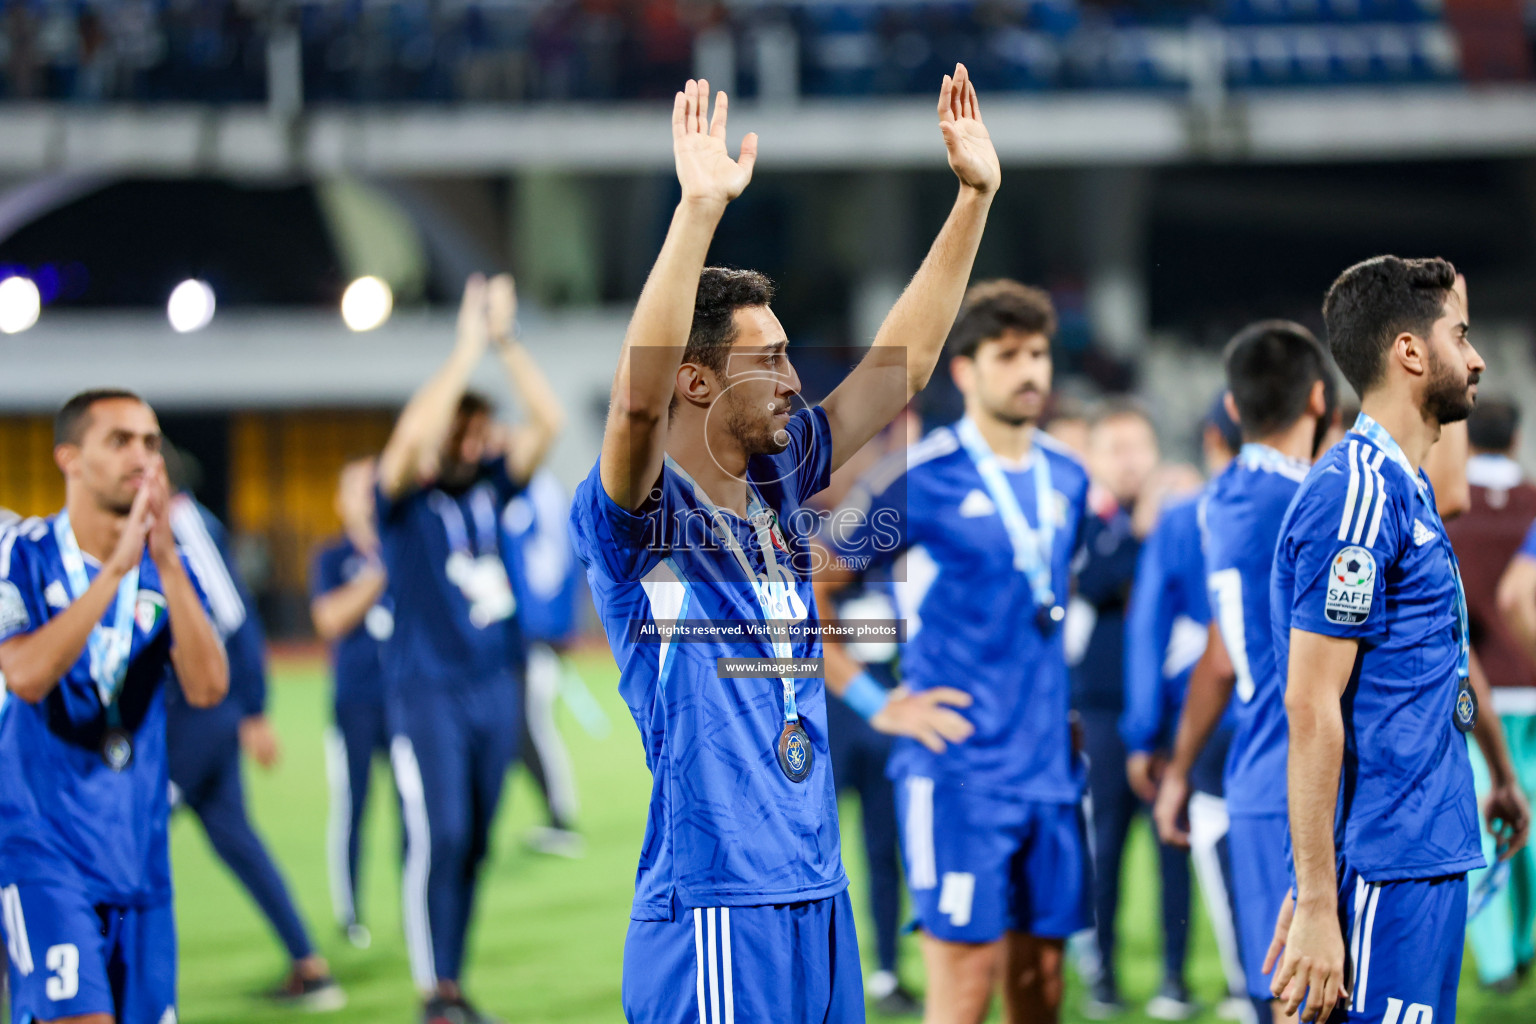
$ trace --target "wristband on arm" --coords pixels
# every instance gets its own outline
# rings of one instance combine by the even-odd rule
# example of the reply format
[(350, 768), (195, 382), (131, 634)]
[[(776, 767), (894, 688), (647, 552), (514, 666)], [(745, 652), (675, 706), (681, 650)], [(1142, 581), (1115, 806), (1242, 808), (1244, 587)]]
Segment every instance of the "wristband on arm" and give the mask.
[(878, 683), (867, 671), (863, 671), (851, 680), (841, 699), (867, 721), (872, 718), (885, 707), (889, 700), (889, 692)]

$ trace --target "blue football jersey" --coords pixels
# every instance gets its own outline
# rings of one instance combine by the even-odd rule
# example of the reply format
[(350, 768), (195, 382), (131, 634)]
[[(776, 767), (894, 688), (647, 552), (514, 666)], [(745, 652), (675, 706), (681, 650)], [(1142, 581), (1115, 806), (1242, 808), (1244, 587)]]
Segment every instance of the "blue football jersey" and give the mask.
[(1355, 673), (1341, 699), (1346, 740), (1335, 843), (1347, 862), (1369, 882), (1439, 877), (1483, 866), (1472, 776), (1465, 738), (1453, 726), (1453, 710), (1458, 692), (1457, 585), (1449, 545), (1426, 478), (1373, 440), (1354, 430), (1319, 461), (1300, 488), (1281, 525), (1272, 578), (1272, 615), (1278, 679), (1286, 679), (1291, 629), (1360, 641)]
[[(571, 513), (573, 544), (586, 569), (592, 594), (620, 670), (620, 689), (640, 732), (653, 784), (632, 912), (640, 920), (668, 919), (674, 896), (685, 906), (747, 906), (822, 899), (845, 889), (835, 795), (827, 743), (824, 682), (819, 677), (795, 680), (797, 711), (813, 748), (812, 773), (800, 784), (781, 772), (776, 753), (785, 718), (779, 678), (720, 678), (717, 658), (773, 658), (775, 648), (765, 639), (716, 637), (711, 626), (760, 624), (764, 616), (740, 563), (715, 536), (715, 521), (687, 479), (668, 463), (652, 500), (634, 513), (617, 505), (604, 491), (597, 465), (576, 490)], [(830, 475), (831, 441), (825, 411), (816, 406), (790, 417), (788, 447), (780, 454), (753, 456), (745, 471), (754, 496), (778, 517), (771, 538), (776, 563), (793, 571), (794, 584), (785, 586), (786, 619), (815, 621), (807, 540), (818, 524), (806, 501), (826, 486)], [(768, 571), (753, 525), (727, 511), (720, 526), (729, 526), (756, 574)], [(793, 658), (820, 657), (820, 639), (802, 630), (791, 645)], [(700, 634), (658, 637), (649, 630), (678, 621)]]
[(1284, 702), (1285, 678), (1277, 662), (1271, 622), (1271, 581), (1277, 541), (1285, 514), (1311, 467), (1266, 446), (1248, 443), (1208, 490), (1201, 507), (1207, 579), (1211, 606), (1236, 677), (1234, 687), (1235, 730), (1229, 750), (1223, 784), (1230, 814), (1285, 814), (1287, 810), (1286, 774), (1288, 731)]
[[(44, 700), (34, 705), (0, 693), (0, 881), (54, 884), (87, 894), (93, 902), (121, 906), (150, 906), (165, 902), (172, 892), (167, 838), (168, 792), (165, 689), (177, 685), (170, 660), (171, 639), (165, 598), (155, 564), (146, 551), (141, 563), (129, 664), (117, 701), (123, 728), (132, 734), (133, 759), (121, 773), (106, 766), (100, 750), (107, 723), (86, 650)], [(74, 601), (50, 518), (25, 520), (0, 532), (0, 642), (37, 630)], [(93, 580), (100, 567), (86, 555), (84, 572)], [(115, 601), (102, 620), (110, 628), (115, 612)], [(189, 576), (202, 597), (197, 576), (189, 569)]]
[(581, 568), (572, 550), (569, 529), (570, 499), (553, 474), (546, 470), (535, 474), (523, 493), (513, 498), (503, 511), (501, 521), (508, 539), (507, 558), (523, 636), (528, 640), (558, 643), (571, 639), (576, 627), (576, 600)]
[(1536, 522), (1533, 522), (1517, 554), (1536, 560)]
[[(935, 755), (915, 740), (898, 739), (889, 766), (893, 777), (917, 774), (1026, 800), (1067, 803), (1078, 799), (1084, 779), (1071, 750), (1068, 677), (1061, 628), (1041, 633), (1031, 582), (1014, 567), (1010, 537), (978, 469), (952, 427), (943, 427), (876, 466), (835, 514), (827, 535), (839, 557), (865, 571), (905, 559), (893, 572), (898, 607), (908, 626), (901, 658), (902, 683), (916, 691), (947, 685), (966, 691), (974, 702), (961, 712), (975, 727), (972, 737)], [(1058, 599), (1068, 591), (1069, 566), (1080, 536), (1088, 485), (1087, 473), (1073, 455), (1041, 430), (1029, 459), (1047, 459), (1051, 492), (1046, 504), (1053, 518), (1050, 562), (1053, 590)], [(1033, 461), (1024, 467), (1002, 467), (1029, 526), (1039, 527)]]
[(1190, 498), (1164, 510), (1140, 552), (1124, 630), (1124, 673), (1125, 707), (1120, 720), (1120, 733), (1128, 751), (1145, 753), (1170, 746), (1193, 668), (1205, 650), (1210, 613), (1205, 588), (1205, 572), (1198, 516), (1198, 499)]
[[(334, 698), (337, 703), (377, 703), (383, 701), (383, 647), (393, 633), (394, 621), (392, 601), (387, 589), (354, 629), (334, 641), (330, 646), (334, 685)], [(328, 542), (315, 554), (310, 571), (310, 592), (311, 600), (351, 583), (367, 565), (368, 559), (343, 535)]]
[(409, 491), (392, 501), (382, 490), (376, 491), (381, 552), (395, 606), (393, 631), (384, 648), (385, 687), (423, 687), (435, 689), (480, 683), (508, 672), (522, 662), (522, 644), (515, 615), (515, 601), (507, 571), (499, 521), (500, 511), (522, 488), (510, 479), (504, 458), (485, 463), (474, 484), (454, 494), (440, 488)]

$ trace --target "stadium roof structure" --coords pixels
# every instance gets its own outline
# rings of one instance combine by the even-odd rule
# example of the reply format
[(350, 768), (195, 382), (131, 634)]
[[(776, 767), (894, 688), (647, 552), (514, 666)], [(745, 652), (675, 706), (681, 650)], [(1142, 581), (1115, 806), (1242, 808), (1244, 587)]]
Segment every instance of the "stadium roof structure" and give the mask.
[[(9, 104), (0, 108), (0, 174), (26, 175), (70, 171), (261, 177), (348, 172), (385, 176), (411, 174), (492, 174), (525, 170), (626, 171), (670, 169), (672, 161), (664, 104), (330, 108), (311, 108), (292, 116), (275, 116), (262, 106), (83, 107), (65, 104)], [(1236, 162), (1311, 162), (1536, 154), (1536, 88), (1521, 86), (1402, 86), (1226, 94), (1218, 104), (1201, 104), (1197, 97), (1126, 93), (1007, 96), (986, 101), (986, 119), (1004, 162), (1014, 166)], [(931, 101), (907, 98), (736, 106), (732, 128), (759, 132), (765, 161), (776, 169), (817, 170), (938, 167), (944, 157), (933, 140)]]

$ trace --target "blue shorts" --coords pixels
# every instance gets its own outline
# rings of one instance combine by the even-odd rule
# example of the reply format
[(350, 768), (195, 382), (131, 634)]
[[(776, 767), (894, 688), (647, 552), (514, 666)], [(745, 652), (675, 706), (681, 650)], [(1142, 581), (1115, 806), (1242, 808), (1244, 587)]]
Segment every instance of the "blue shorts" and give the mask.
[(170, 902), (147, 908), (93, 907), (83, 894), (55, 886), (21, 883), (0, 888), (0, 929), (4, 932), (9, 960), (11, 1015), (14, 1022), (44, 1021), (89, 1014), (112, 1014), (120, 1024), (155, 1024), (176, 1018), (176, 948), (174, 916)]
[(678, 908), (669, 921), (631, 921), (625, 944), (622, 997), (625, 1019), (632, 1024), (723, 1024), (776, 1021), (863, 1024), (865, 1017), (862, 972), (851, 904), (847, 891), (816, 901), (771, 906)]
[(1234, 815), (1230, 816), (1228, 839), (1233, 879), (1233, 899), (1240, 952), (1249, 997), (1266, 1001), (1273, 998), (1270, 988), (1272, 976), (1263, 973), (1263, 963), (1274, 935), (1278, 915), (1292, 886), (1288, 857), (1288, 819), (1286, 815)]
[(1091, 924), (1090, 889), (1091, 870), (1084, 822), (1080, 805), (1012, 800), (911, 774), (896, 780), (906, 872), (919, 927), (940, 940), (974, 943), (995, 941), (1011, 930), (1043, 938), (1065, 938)]
[(1428, 1024), (1456, 1020), (1456, 999), (1464, 946), (1468, 891), (1465, 873), (1435, 879), (1369, 883), (1345, 866), (1339, 873), (1339, 911), (1346, 952), (1350, 998), (1346, 1014), (1337, 1010), (1332, 1020), (1363, 1024)]

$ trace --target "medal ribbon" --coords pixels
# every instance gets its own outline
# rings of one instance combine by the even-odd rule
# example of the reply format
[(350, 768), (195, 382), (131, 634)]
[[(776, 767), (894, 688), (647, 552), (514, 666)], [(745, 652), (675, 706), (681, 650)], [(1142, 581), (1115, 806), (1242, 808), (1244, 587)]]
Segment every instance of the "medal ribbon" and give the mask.
[(1027, 577), (1037, 609), (1051, 610), (1056, 604), (1050, 562), (1053, 545), (1054, 526), (1050, 506), (1051, 487), (1048, 460), (1036, 444), (1032, 462), (1032, 478), (1035, 492), (1038, 526), (1031, 528), (995, 454), (986, 443), (974, 421), (967, 416), (955, 426), (955, 433), (974, 464), (1001, 518), (1012, 547), (1014, 567)]
[(1434, 504), (1427, 481), (1414, 469), (1399, 445), (1383, 427), (1371, 417), (1362, 412), (1350, 431), (1359, 434), (1380, 449), (1403, 469), (1417, 485), (1419, 498), (1441, 526), (1440, 539), (1449, 563), (1456, 590), (1457, 611), (1458, 679), (1466, 681), (1470, 674), (1470, 639), (1468, 606), (1458, 561)]
[(442, 491), (434, 491), (427, 496), (430, 507), (442, 519), (450, 548), (453, 552), (475, 557), (477, 548), (485, 551), (494, 544), (497, 523), (497, 519), (491, 498), (484, 487), (477, 487), (470, 492), (471, 511), (475, 521), (475, 544), (471, 545), (465, 520), (457, 502)]
[[(773, 513), (753, 490), (748, 505), (748, 519), (754, 530), (765, 561), (767, 572), (761, 576), (753, 570), (750, 560), (735, 535), (727, 515), (671, 456), (665, 456), (666, 464), (692, 487), (696, 498), (711, 517), (717, 535), (744, 571), (765, 624), (770, 627), (771, 643), (774, 657), (786, 661), (792, 656), (792, 647), (787, 640), (778, 639), (779, 631), (773, 629), (773, 622), (778, 621), (773, 614), (768, 588), (789, 586), (789, 573), (778, 565), (768, 524)], [(785, 721), (791, 723), (798, 721), (794, 679), (785, 675), (781, 678)]]
[[(120, 727), (120, 714), (116, 703), (125, 680), (131, 651), (140, 569), (136, 564), (124, 577), (118, 587), (111, 628), (98, 622), (87, 639), (89, 669), (110, 727)], [(83, 558), (66, 510), (59, 513), (54, 522), (54, 532), (66, 578), (74, 599), (80, 600), (90, 585)]]

